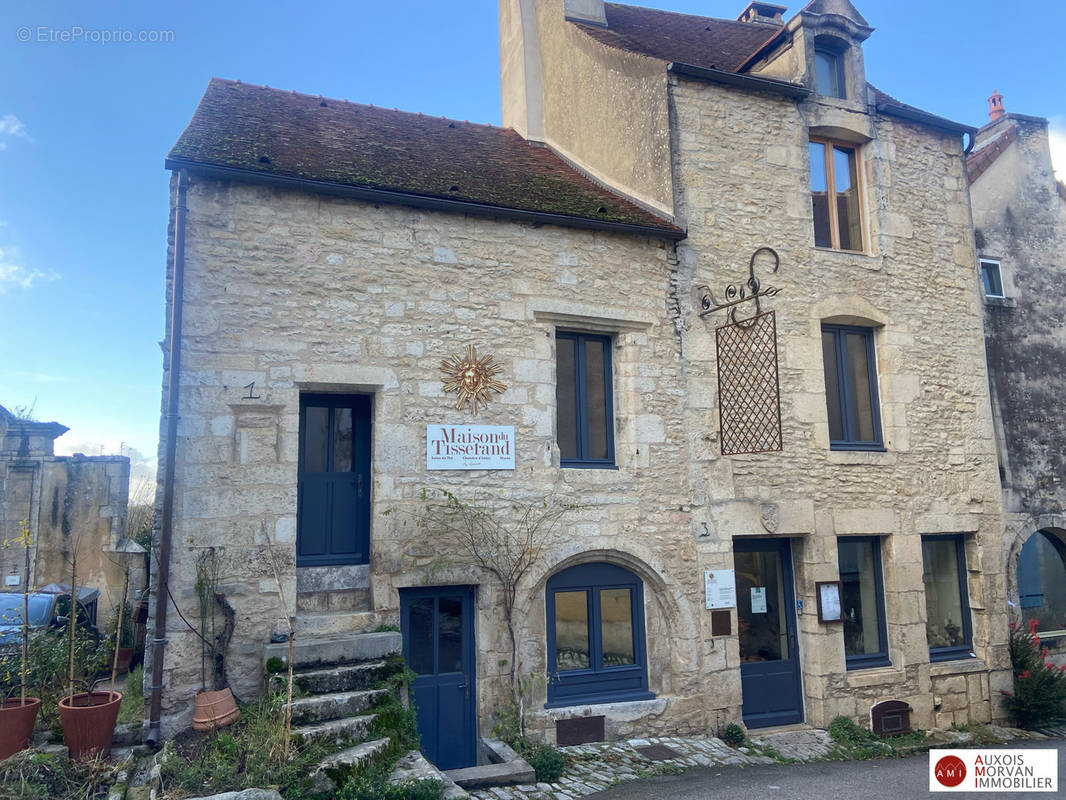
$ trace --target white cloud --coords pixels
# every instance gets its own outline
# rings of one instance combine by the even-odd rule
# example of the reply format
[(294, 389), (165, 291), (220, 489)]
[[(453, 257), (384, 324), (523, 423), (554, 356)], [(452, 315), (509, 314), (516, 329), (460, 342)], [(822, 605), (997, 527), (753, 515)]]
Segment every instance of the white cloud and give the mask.
[(56, 272), (50, 270), (44, 271), (25, 267), (21, 262), (21, 255), (16, 248), (6, 247), (8, 248), (0, 248), (0, 294), (11, 288), (30, 289), (36, 282), (50, 282), (56, 280), (60, 277)]
[(8, 113), (0, 117), (0, 150), (6, 149), (7, 144), (6, 139), (11, 138), (21, 138), (27, 141), (32, 141), (32, 139), (26, 130), (25, 125), (13, 114)]
[(1057, 179), (1066, 181), (1066, 117), (1058, 115), (1050, 118), (1049, 133), (1049, 141), (1052, 163)]

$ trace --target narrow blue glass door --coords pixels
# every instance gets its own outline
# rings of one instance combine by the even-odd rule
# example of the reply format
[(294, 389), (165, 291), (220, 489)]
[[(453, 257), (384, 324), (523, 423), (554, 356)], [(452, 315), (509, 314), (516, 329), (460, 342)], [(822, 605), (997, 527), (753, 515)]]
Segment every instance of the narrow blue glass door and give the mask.
[(423, 752), (429, 760), (442, 770), (476, 765), (475, 662), (473, 624), (473, 587), (427, 587), (401, 590), (401, 625), (405, 660), (417, 676), (411, 687), (416, 708), (418, 728)]
[(742, 689), (742, 715), (746, 727), (753, 728), (801, 722), (803, 718), (799, 657), (797, 651), (791, 555), (788, 539), (764, 539), (744, 541), (734, 540), (734, 547)]

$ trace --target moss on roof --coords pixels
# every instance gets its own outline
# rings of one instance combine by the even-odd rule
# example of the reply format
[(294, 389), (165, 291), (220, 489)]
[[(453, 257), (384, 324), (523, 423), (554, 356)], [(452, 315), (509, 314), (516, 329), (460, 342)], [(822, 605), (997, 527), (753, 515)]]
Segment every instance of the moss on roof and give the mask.
[(417, 198), (440, 198), (496, 207), (662, 229), (676, 234), (680, 229), (663, 218), (603, 188), (566, 163), (549, 148), (528, 142), (512, 130), (313, 96), (212, 78), (192, 119), (172, 149), (168, 158), (194, 164), (235, 168), (250, 172), (397, 192)]

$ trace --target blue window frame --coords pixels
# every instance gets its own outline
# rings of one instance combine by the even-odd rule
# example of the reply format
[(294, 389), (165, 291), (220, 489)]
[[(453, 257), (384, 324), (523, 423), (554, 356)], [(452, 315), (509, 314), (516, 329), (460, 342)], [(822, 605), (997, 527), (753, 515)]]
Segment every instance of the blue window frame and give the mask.
[(870, 328), (839, 325), (822, 325), (823, 358), (831, 450), (884, 450), (878, 399), (873, 332)]
[(614, 468), (613, 404), (611, 358), (611, 340), (610, 336), (559, 331), (556, 338), (557, 382), (557, 439), (560, 450), (560, 463), (562, 467)]
[(879, 537), (842, 537), (838, 539), (838, 563), (842, 592), (843, 630), (847, 669), (854, 669), (890, 665), (888, 650), (880, 542)]
[(980, 268), (985, 297), (1004, 298), (1000, 262), (997, 260), (981, 258), (980, 261)]
[(966, 576), (964, 537), (960, 534), (922, 536), (923, 574), (926, 600), (927, 632), (931, 662), (975, 657), (972, 648), (972, 630)]
[(655, 696), (648, 690), (642, 581), (626, 569), (606, 563), (592, 563), (571, 567), (556, 574), (548, 580), (546, 588), (547, 647), (550, 680), (547, 689), (547, 707), (648, 699)]

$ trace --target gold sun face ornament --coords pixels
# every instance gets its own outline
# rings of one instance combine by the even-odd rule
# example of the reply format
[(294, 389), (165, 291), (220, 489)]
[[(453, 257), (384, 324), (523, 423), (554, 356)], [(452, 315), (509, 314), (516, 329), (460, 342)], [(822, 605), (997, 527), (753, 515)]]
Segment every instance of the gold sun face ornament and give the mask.
[(488, 404), (491, 392), (502, 393), (507, 387), (493, 377), (503, 370), (491, 354), (478, 358), (474, 346), (468, 345), (465, 357), (455, 354), (448, 359), (441, 362), (441, 370), (444, 374), (443, 391), (457, 394), (456, 409), (461, 409), (465, 405), (469, 405), (473, 416), (477, 415), (479, 403), (482, 407)]

